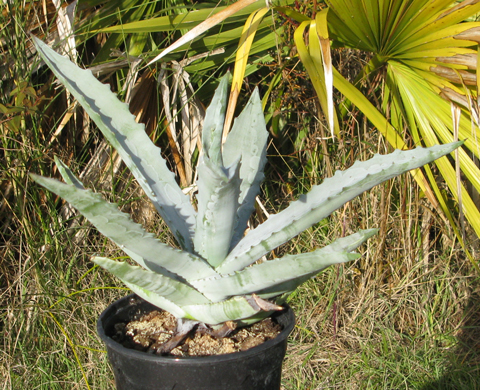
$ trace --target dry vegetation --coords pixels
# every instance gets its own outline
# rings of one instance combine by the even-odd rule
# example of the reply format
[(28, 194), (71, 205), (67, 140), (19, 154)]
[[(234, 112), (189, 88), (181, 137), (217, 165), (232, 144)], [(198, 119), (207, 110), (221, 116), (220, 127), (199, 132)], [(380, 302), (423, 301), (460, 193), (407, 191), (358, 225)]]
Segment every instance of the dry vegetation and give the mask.
[[(112, 375), (95, 329), (97, 315), (112, 301), (128, 292), (88, 260), (93, 253), (101, 253), (113, 257), (122, 255), (54, 195), (44, 192), (28, 179), (29, 171), (54, 177), (52, 158), (56, 153), (77, 173), (83, 172), (87, 182), (113, 201), (121, 202), (121, 207), (132, 212), (135, 219), (166, 240), (171, 239), (135, 184), (103, 144), (95, 130), (78, 109), (60, 133), (56, 133), (66, 112), (67, 99), (63, 93), (54, 89), (50, 75), (43, 70), (36, 73), (28, 67), (28, 41), (21, 31), (13, 38), (11, 29), (4, 28), (2, 34), (2, 62), (11, 64), (10, 71), (2, 76), (0, 103), (10, 109), (0, 120), (2, 144), (0, 152), (1, 179), (0, 230), (0, 377), (5, 378), (0, 389), (113, 389)], [(466, 259), (448, 226), (423, 198), (408, 174), (376, 188), (351, 202), (280, 250), (293, 252), (310, 250), (358, 228), (380, 228), (380, 233), (360, 249), (364, 257), (353, 263), (332, 267), (301, 287), (289, 300), (297, 314), (297, 326), (292, 336), (284, 369), (283, 389), (480, 389), (480, 283), (471, 263)], [(313, 91), (299, 65), (286, 63), (284, 80), (272, 97), (282, 96), (282, 111), (278, 113), (285, 124), (280, 135), (273, 137), (269, 150), (268, 183), (263, 189), (262, 198), (269, 213), (281, 209), (296, 196), (338, 169), (350, 166), (355, 159), (367, 159), (374, 153), (386, 153), (389, 149), (356, 111), (351, 112), (343, 126), (342, 138), (326, 141)], [(339, 65), (354, 73), (352, 62), (362, 60), (351, 52), (339, 54)], [(159, 143), (168, 143), (163, 133)], [(259, 211), (257, 218), (266, 217)]]

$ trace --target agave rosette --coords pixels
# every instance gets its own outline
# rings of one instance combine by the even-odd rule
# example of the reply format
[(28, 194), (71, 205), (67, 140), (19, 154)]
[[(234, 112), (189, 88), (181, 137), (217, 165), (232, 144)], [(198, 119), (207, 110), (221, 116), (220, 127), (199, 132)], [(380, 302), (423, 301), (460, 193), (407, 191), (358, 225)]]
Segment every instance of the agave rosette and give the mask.
[(376, 156), (368, 161), (355, 163), (349, 170), (338, 172), (257, 227), (244, 234), (263, 178), (263, 169), (266, 162), (267, 132), (258, 91), (254, 92), (244, 109), (236, 120), (224, 144), (222, 138), (227, 97), (228, 77), (223, 78), (207, 111), (203, 126), (202, 151), (198, 166), (198, 180), (197, 211), (192, 205), (168, 169), (160, 151), (145, 133), (143, 125), (136, 123), (126, 104), (120, 102), (107, 85), (103, 85), (88, 71), (81, 69), (35, 38), (36, 46), (43, 59), (70, 92), (76, 98), (119, 154), (173, 233), (181, 249), (176, 249), (163, 243), (111, 203), (86, 188), (60, 160), (56, 160), (60, 172), (66, 183), (32, 174), (35, 181), (65, 199), (84, 215), (99, 231), (118, 245), (137, 265), (95, 256), (93, 261), (119, 278), (140, 297), (171, 313), (180, 320), (216, 325), (229, 321), (248, 323), (257, 321), (277, 308), (296, 287), (330, 265), (357, 259), (359, 254), (352, 252), (375, 233), (376, 229), (362, 230), (309, 253), (293, 254), (259, 263), (260, 258), (324, 218), (356, 196), (382, 182), (452, 152), (461, 142)]

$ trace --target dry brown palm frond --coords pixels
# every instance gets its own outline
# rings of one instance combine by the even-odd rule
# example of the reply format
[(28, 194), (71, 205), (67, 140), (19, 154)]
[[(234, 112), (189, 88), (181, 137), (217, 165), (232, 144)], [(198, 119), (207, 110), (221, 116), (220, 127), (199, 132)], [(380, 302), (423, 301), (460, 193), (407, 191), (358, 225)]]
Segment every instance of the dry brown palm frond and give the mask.
[[(183, 63), (172, 62), (172, 69), (170, 79), (167, 75), (166, 66), (162, 66), (159, 76), (160, 87), (166, 116), (168, 123), (166, 129), (175, 155), (182, 157), (181, 165), (178, 171), (183, 171), (185, 175), (182, 181), (182, 186), (188, 186), (192, 184), (194, 176), (194, 163), (193, 158), (195, 150), (200, 142), (200, 131), (205, 114), (204, 107), (196, 95), (188, 74), (184, 69)], [(178, 159), (176, 164), (181, 164)]]

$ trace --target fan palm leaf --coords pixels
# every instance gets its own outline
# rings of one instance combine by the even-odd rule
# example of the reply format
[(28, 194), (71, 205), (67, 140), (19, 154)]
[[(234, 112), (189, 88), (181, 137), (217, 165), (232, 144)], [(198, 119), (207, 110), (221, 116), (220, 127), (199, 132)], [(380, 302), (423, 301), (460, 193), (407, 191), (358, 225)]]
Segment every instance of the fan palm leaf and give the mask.
[[(350, 83), (334, 70), (334, 85), (349, 101), (357, 106), (394, 148), (406, 148), (411, 143), (428, 146), (460, 138), (468, 140), (458, 154), (462, 179), (477, 191), (480, 191), (480, 171), (475, 163), (480, 155), (477, 140), (480, 133), (477, 125), (472, 125), (477, 117), (475, 107), (467, 97), (477, 95), (476, 85), (475, 60), (478, 51), (473, 32), (480, 28), (480, 23), (467, 21), (480, 10), (480, 3), (469, 1), (458, 2), (451, 0), (381, 0), (327, 0), (329, 35), (335, 47), (347, 47), (369, 52), (372, 56), (354, 83)], [(435, 207), (439, 208), (450, 222), (462, 245), (465, 238), (458, 226), (457, 215), (464, 215), (478, 236), (480, 236), (480, 212), (465, 184), (459, 184), (456, 162), (451, 159), (444, 158), (436, 162), (439, 172), (457, 203), (457, 210), (453, 212), (447, 205), (444, 193), (439, 188), (431, 171), (427, 169), (426, 176), (420, 171), (411, 172)], [(360, 89), (361, 81), (380, 74), (383, 85), (380, 91), (382, 107), (374, 107)], [(307, 67), (309, 75), (320, 73), (324, 66), (319, 60), (315, 60), (310, 47), (298, 43), (300, 57), (308, 57), (315, 65), (316, 73)], [(463, 103), (458, 122), (452, 121), (452, 109), (453, 99), (444, 99), (449, 96), (456, 98), (455, 104)], [(325, 98), (319, 93), (320, 103)]]

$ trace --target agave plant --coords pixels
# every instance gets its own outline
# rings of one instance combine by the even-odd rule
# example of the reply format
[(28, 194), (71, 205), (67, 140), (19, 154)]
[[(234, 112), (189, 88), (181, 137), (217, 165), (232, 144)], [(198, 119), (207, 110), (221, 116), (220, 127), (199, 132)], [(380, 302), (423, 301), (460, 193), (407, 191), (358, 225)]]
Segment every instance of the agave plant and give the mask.
[(93, 261), (119, 278), (139, 296), (174, 315), (178, 320), (178, 332), (183, 334), (198, 323), (214, 327), (233, 321), (239, 324), (253, 323), (276, 311), (294, 289), (330, 265), (357, 259), (360, 255), (352, 251), (376, 233), (376, 229), (362, 230), (309, 253), (291, 254), (273, 260), (257, 261), (274, 249), (326, 217), (354, 197), (382, 182), (452, 152), (461, 142), (406, 151), (396, 151), (388, 155), (378, 155), (365, 162), (357, 162), (348, 170), (338, 172), (257, 227), (244, 234), (263, 178), (263, 169), (266, 162), (267, 133), (258, 90), (254, 92), (242, 112), (235, 121), (226, 141), (221, 144), (227, 96), (228, 76), (223, 77), (206, 114), (202, 136), (202, 151), (198, 166), (196, 209), (178, 185), (157, 148), (145, 133), (143, 125), (136, 123), (125, 104), (119, 101), (106, 85), (101, 84), (90, 72), (79, 68), (40, 41), (35, 40), (39, 53), (58, 78), (77, 99), (120, 155), (173, 233), (181, 249), (176, 249), (161, 242), (114, 205), (87, 189), (59, 159), (55, 160), (65, 183), (32, 174), (36, 182), (62, 197), (76, 208), (102, 233), (118, 245), (137, 265), (95, 256)]

